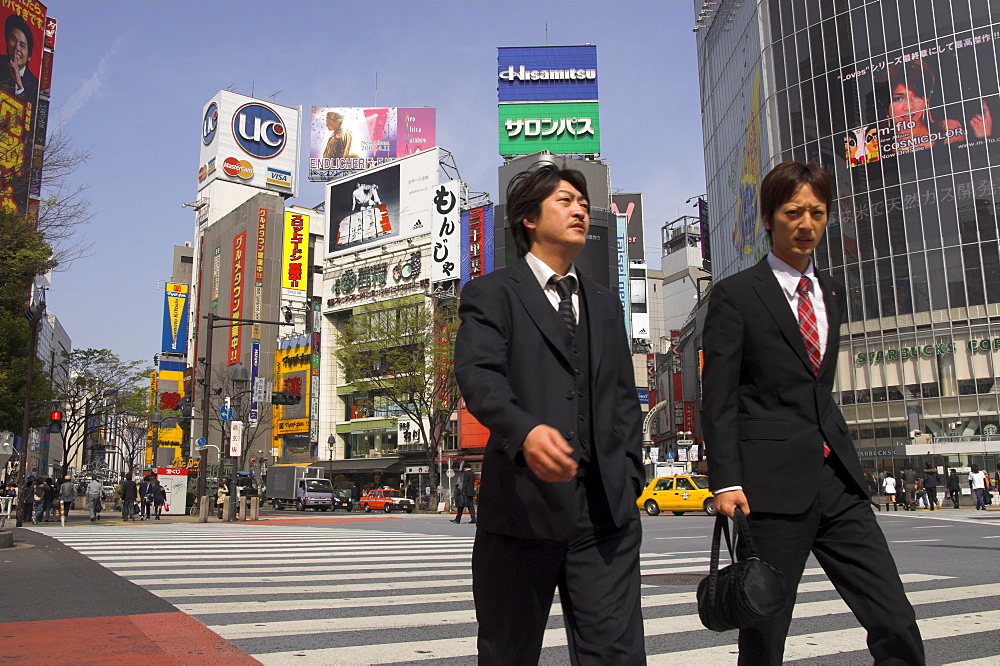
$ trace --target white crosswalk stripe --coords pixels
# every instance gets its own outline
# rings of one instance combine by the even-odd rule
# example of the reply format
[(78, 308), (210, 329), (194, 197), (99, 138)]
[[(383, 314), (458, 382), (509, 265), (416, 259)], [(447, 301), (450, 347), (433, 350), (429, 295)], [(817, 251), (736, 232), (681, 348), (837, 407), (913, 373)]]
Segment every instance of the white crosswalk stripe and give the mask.
[[(39, 529), (175, 605), (265, 664), (306, 663), (371, 664), (449, 659), (474, 663), (476, 651), (476, 627), (471, 585), (472, 536), (439, 536), (355, 529), (302, 526), (250, 526), (184, 525), (129, 536), (124, 546), (121, 531), (87, 528)], [(698, 619), (693, 587), (643, 584), (644, 625), (651, 664), (692, 660), (707, 664), (735, 664), (735, 632), (716, 634), (703, 629)], [(803, 575), (785, 660), (826, 658), (831, 663), (850, 663), (836, 654), (865, 654), (865, 634), (820, 568), (808, 568)], [(1000, 611), (986, 610), (1000, 603), (1000, 583), (985, 582), (974, 586), (955, 585), (947, 575), (903, 574), (909, 597), (917, 611), (925, 641), (1000, 631)], [(708, 566), (708, 551), (691, 551), (642, 554), (642, 575), (706, 573)], [(544, 638), (544, 647), (551, 649), (549, 661), (565, 661), (566, 639), (559, 602), (555, 602)], [(843, 616), (844, 622), (827, 622)]]

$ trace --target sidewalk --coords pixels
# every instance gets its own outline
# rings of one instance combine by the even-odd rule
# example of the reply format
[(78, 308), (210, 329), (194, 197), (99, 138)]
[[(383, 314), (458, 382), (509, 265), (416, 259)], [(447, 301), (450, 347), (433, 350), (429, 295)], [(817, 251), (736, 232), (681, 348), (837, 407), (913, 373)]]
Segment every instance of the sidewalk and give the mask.
[[(256, 660), (169, 603), (115, 574), (52, 538), (30, 530), (13, 528), (15, 548), (0, 549), (0, 586), (4, 591), (5, 612), (0, 620), (0, 641), (4, 660), (26, 663), (57, 660), (61, 663), (90, 664), (123, 661), (146, 664), (260, 664)], [(92, 524), (84, 512), (77, 512), (67, 524), (79, 526)]]

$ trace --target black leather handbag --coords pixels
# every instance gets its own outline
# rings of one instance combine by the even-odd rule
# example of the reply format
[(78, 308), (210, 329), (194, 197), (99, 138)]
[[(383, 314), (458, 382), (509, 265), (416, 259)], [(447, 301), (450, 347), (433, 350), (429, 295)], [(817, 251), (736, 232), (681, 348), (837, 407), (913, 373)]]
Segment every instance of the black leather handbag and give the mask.
[[(721, 513), (717, 515), (713, 536), (711, 555), (710, 574), (699, 583), (697, 593), (699, 617), (706, 628), (719, 632), (747, 627), (775, 616), (781, 611), (787, 600), (786, 581), (782, 573), (760, 559), (749, 528), (748, 519), (738, 507), (735, 513), (735, 534), (745, 541), (752, 556), (740, 561), (736, 560), (729, 531), (729, 521)], [(720, 534), (724, 534), (732, 562), (729, 566), (719, 569)]]

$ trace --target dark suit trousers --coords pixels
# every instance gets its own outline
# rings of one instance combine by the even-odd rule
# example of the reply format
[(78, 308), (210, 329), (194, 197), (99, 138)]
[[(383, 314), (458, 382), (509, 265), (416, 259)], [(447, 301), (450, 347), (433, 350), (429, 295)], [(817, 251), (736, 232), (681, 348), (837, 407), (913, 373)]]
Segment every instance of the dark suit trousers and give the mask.
[[(868, 634), (868, 646), (876, 665), (898, 664), (911, 666), (925, 663), (923, 647), (912, 607), (908, 601), (886, 541), (868, 502), (849, 490), (844, 480), (850, 477), (834, 456), (830, 456), (818, 481), (818, 496), (811, 509), (800, 515), (754, 513), (751, 502), (750, 525), (761, 559), (782, 571), (788, 585), (788, 603), (778, 618), (739, 632), (739, 665), (781, 664), (785, 642), (792, 616), (796, 591), (810, 551), (814, 554), (829, 578)], [(746, 551), (738, 545), (742, 558)]]
[(473, 585), (479, 631), (478, 642), (479, 663), (491, 665), (534, 664), (538, 662), (554, 590), (559, 589), (572, 664), (645, 664), (645, 653), (640, 598), (639, 550), (641, 543), (641, 530), (638, 515), (622, 528), (595, 526), (590, 516), (594, 511), (593, 492), (588, 503), (587, 486), (599, 482), (599, 477), (593, 474), (594, 483), (576, 480), (579, 514), (574, 521), (577, 528), (568, 542), (520, 538), (478, 530), (473, 553)]

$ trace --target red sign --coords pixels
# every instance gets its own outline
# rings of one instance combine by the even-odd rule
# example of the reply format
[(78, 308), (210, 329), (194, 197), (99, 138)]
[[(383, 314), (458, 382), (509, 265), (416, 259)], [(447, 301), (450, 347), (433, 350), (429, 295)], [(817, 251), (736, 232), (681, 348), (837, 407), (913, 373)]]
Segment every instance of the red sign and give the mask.
[(263, 283), (264, 277), (264, 262), (265, 242), (267, 219), (267, 208), (260, 208), (258, 218), (258, 227), (256, 251), (255, 276), (256, 283)]
[(155, 473), (159, 476), (185, 476), (189, 473), (187, 468), (156, 468)]
[(484, 207), (480, 207), (469, 210), (469, 280), (484, 274), (483, 257), (483, 239)]
[(694, 401), (684, 401), (683, 405), (684, 421), (684, 430), (693, 432), (695, 428), (695, 424)]
[[(233, 243), (230, 318), (242, 318), (244, 300), (244, 275), (246, 252), (246, 231), (234, 236)], [(227, 365), (233, 365), (239, 362), (241, 357), (241, 326), (235, 325), (230, 327), (230, 340)]]

